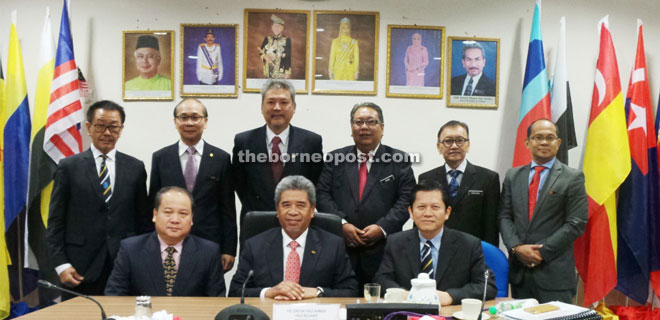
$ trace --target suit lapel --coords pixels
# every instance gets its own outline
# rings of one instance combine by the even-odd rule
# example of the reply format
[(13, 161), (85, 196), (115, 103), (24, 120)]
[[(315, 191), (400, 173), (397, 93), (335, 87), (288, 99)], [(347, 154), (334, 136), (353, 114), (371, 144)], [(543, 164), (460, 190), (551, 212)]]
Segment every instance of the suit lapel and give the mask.
[(284, 268), (283, 265), (283, 255), (284, 257), (283, 248), (283, 240), (281, 232), (281, 228), (278, 228), (271, 240), (266, 253), (266, 258), (262, 263), (269, 265), (268, 269), (270, 270), (271, 279), (271, 283), (277, 284), (283, 281)]
[(188, 285), (190, 276), (194, 274), (197, 275), (195, 271), (195, 256), (197, 253), (197, 249), (196, 242), (189, 236), (184, 239), (182, 250), (179, 261), (179, 264), (176, 277), (175, 284), (173, 291), (173, 295), (185, 295), (187, 285)]
[(528, 203), (529, 195), (529, 176), (530, 164), (520, 167), (514, 176), (514, 180), (512, 183), (512, 196), (518, 199), (518, 202), (524, 210), (518, 211), (521, 216), (517, 217), (522, 221), (524, 221), (524, 225), (528, 228), (529, 224), (529, 201)]
[(544, 203), (548, 193), (551, 188), (557, 180), (563, 171), (558, 159), (556, 160), (549, 172), (545, 180), (544, 184), (539, 193), (539, 194), (532, 218), (532, 222), (537, 213), (541, 212)]
[(202, 155), (197, 174), (195, 184), (192, 191), (195, 191), (202, 187), (206, 182), (204, 178), (208, 176), (208, 172), (210, 172), (212, 164), (211, 165), (212, 160), (211, 155), (209, 144), (205, 142), (204, 145), (204, 151)]
[[(256, 155), (265, 154), (267, 157), (269, 154), (266, 141), (267, 140), (266, 129), (266, 124), (264, 126), (258, 129), (253, 139), (251, 139), (250, 152), (252, 152)], [(266, 186), (266, 190), (275, 190), (275, 185), (273, 175), (269, 161), (262, 163), (256, 162), (257, 167), (260, 171), (258, 175), (260, 177), (265, 177)]]
[[(348, 161), (344, 162), (345, 170), (353, 198), (356, 204), (359, 202), (359, 165), (356, 159), (356, 162), (350, 162)], [(352, 149), (353, 154), (357, 157), (357, 150), (355, 146)], [(348, 151), (345, 155), (350, 155), (352, 151)]]
[(124, 161), (123, 154), (117, 151), (115, 154), (115, 180), (112, 185), (112, 196), (110, 199), (109, 205), (112, 205), (114, 203), (113, 199), (121, 199), (119, 194), (122, 190), (121, 186), (124, 185), (127, 178), (125, 175), (125, 170), (122, 170), (122, 166), (124, 165)]
[(411, 279), (416, 278), (420, 272), (421, 266), (421, 256), (419, 246), (420, 239), (417, 230), (411, 232), (406, 238), (405, 248), (412, 248), (412, 250), (405, 250), (408, 262), (407, 264), (410, 268), (409, 273), (410, 271)]
[[(102, 190), (99, 179), (99, 175), (96, 167), (96, 163), (91, 149), (88, 149), (83, 156), (83, 163), (85, 174), (88, 177), (91, 188), (95, 191), (97, 197), (103, 201), (103, 195)], [(114, 191), (114, 184), (113, 187), (113, 193)]]
[(311, 281), (315, 275), (313, 271), (317, 270), (316, 266), (319, 258), (322, 253), (322, 244), (320, 240), (316, 231), (310, 228), (307, 230), (309, 230), (303, 255), (303, 263), (301, 266), (301, 270), (299, 282), (301, 285), (304, 284), (312, 283), (315, 281)]
[(299, 160), (295, 157), (299, 157), (299, 153), (303, 148), (302, 142), (298, 139), (296, 139), (296, 131), (294, 126), (290, 126), (287, 150), (287, 153), (290, 157), (290, 161), (285, 164), (283, 170), (283, 177), (290, 175), (295, 168), (295, 166)]
[(441, 247), (438, 253), (438, 260), (436, 263), (435, 279), (439, 282), (449, 267), (454, 255), (456, 254), (458, 247), (455, 241), (456, 239), (448, 228), (445, 227), (441, 241)]
[(162, 258), (160, 250), (160, 246), (156, 232), (153, 232), (149, 237), (148, 241), (143, 250), (144, 252), (144, 257), (147, 257), (145, 263), (147, 265), (145, 269), (150, 270), (149, 275), (151, 281), (151, 285), (157, 294), (154, 295), (166, 295), (164, 275), (164, 271), (162, 263)]
[(183, 175), (183, 169), (181, 166), (181, 162), (179, 152), (178, 142), (173, 145), (169, 149), (166, 154), (166, 161), (163, 161), (169, 166), (165, 170), (168, 174), (172, 174), (175, 180), (176, 185), (181, 187), (186, 188), (185, 179)]
[[(374, 185), (378, 183), (381, 176), (381, 172), (383, 169), (384, 164), (377, 162), (372, 162), (368, 173), (368, 177), (366, 183), (363, 193), (362, 199), (366, 199), (370, 191), (374, 189)], [(376, 152), (374, 156), (376, 158), (380, 158), (383, 152), (385, 147), (381, 144)]]

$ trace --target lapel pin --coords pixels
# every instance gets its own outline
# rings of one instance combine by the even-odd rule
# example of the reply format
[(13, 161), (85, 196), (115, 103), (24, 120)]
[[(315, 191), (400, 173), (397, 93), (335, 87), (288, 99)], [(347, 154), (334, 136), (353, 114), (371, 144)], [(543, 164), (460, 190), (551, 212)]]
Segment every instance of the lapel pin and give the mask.
[(213, 153), (209, 153), (211, 154), (209, 155), (211, 158), (215, 156), (214, 155)]
[(316, 254), (316, 252), (317, 251), (313, 250), (312, 249), (311, 254)]
[(555, 194), (556, 193), (552, 190), (549, 190), (548, 194), (553, 195), (551, 194)]

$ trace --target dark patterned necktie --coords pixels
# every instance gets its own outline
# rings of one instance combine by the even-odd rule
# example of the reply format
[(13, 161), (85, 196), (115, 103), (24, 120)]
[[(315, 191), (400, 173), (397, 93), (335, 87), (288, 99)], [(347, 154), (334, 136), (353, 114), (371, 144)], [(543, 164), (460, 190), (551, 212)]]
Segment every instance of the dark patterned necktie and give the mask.
[(448, 188), (449, 194), (451, 198), (455, 198), (457, 196), (459, 187), (459, 182), (458, 184), (457, 178), (458, 176), (461, 172), (457, 170), (450, 170), (449, 173), (452, 177), (448, 186)]
[(473, 88), (473, 79), (471, 76), (465, 89), (464, 95), (469, 96), (473, 95), (472, 94)]
[(275, 136), (272, 140), (272, 153), (271, 160), (275, 160), (271, 162), (271, 166), (273, 174), (273, 178), (276, 185), (281, 179), (283, 172), (283, 163), (281, 159), (281, 151), (279, 145), (281, 142), (281, 137)]
[(431, 252), (432, 244), (430, 240), (427, 240), (422, 249), (421, 254), (421, 272), (429, 274), (429, 278), (434, 279), (433, 260)]
[(99, 176), (99, 180), (103, 191), (103, 197), (105, 202), (108, 203), (112, 195), (112, 188), (108, 168), (106, 164), (107, 155), (101, 155), (102, 159), (103, 159), (101, 165)]
[(176, 250), (174, 247), (166, 247), (167, 256), (163, 263), (164, 271), (164, 275), (166, 288), (166, 292), (167, 296), (172, 296), (174, 286), (176, 278), (177, 273), (175, 259), (174, 261), (173, 255)]

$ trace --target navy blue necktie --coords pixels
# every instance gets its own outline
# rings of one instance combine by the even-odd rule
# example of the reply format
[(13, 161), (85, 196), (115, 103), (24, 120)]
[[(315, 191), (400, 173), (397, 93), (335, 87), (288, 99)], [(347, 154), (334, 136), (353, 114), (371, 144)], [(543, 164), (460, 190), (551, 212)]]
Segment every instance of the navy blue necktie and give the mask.
[(461, 172), (457, 170), (450, 170), (449, 173), (452, 177), (448, 186), (448, 188), (449, 194), (451, 198), (455, 198), (457, 196), (459, 187), (459, 182), (458, 184), (457, 178), (458, 176)]
[(432, 242), (429, 240), (427, 240), (422, 249), (421, 254), (421, 272), (429, 274), (429, 278), (433, 279), (434, 278), (433, 261), (431, 251), (432, 246)]

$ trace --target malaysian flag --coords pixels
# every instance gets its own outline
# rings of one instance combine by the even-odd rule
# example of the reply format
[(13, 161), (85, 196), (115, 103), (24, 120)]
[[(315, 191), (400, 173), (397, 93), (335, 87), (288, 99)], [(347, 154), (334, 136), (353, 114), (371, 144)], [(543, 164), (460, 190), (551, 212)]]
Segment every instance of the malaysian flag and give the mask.
[(67, 5), (65, 0), (63, 8), (56, 56), (53, 80), (51, 87), (50, 103), (48, 109), (48, 115), (44, 140), (44, 149), (50, 158), (57, 163), (62, 159), (82, 151), (82, 139), (80, 128), (83, 117), (80, 88), (78, 77), (78, 72), (74, 57), (73, 44), (70, 30)]

